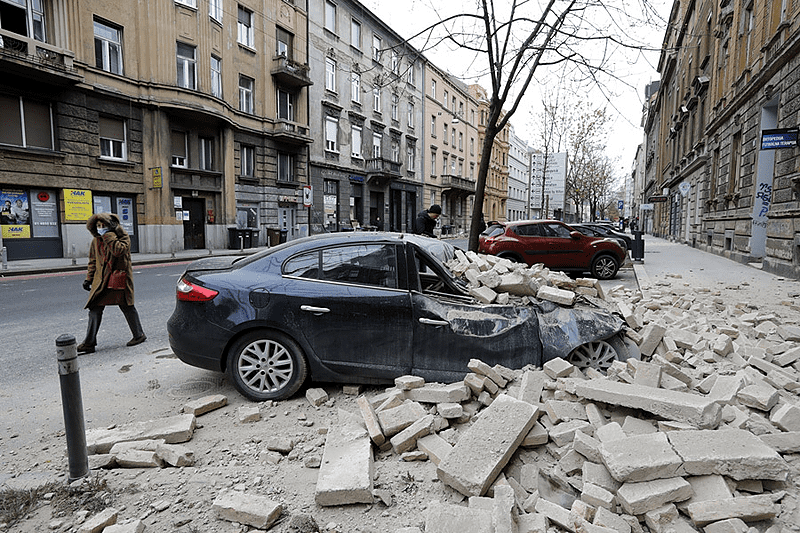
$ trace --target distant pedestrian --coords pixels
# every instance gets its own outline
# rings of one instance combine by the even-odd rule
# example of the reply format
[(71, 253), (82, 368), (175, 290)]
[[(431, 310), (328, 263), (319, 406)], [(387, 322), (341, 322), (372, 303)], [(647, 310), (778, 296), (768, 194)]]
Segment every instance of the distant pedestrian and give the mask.
[(95, 353), (96, 338), (101, 322), (104, 309), (107, 305), (119, 305), (133, 336), (126, 346), (135, 346), (146, 340), (137, 310), (134, 306), (134, 293), (130, 246), (130, 237), (120, 224), (117, 215), (112, 213), (101, 213), (92, 216), (85, 226), (94, 237), (90, 246), (87, 276), (83, 283), (83, 288), (91, 293), (85, 308), (89, 309), (89, 318), (85, 340), (77, 348), (78, 354)]
[(433, 230), (436, 225), (436, 219), (441, 215), (442, 211), (441, 206), (434, 204), (429, 208), (420, 212), (417, 216), (414, 223), (413, 233), (431, 237), (435, 237)]

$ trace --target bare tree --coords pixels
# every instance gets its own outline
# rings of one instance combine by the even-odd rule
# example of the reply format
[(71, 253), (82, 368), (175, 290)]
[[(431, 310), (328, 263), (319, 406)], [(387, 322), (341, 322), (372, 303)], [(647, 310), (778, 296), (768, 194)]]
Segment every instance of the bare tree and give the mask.
[(587, 202), (590, 210), (590, 218), (594, 220), (598, 205), (602, 204), (607, 195), (614, 178), (613, 173), (613, 163), (605, 154), (605, 140), (608, 136), (607, 127), (609, 119), (605, 108), (591, 109), (587, 104), (576, 109), (574, 126), (570, 132), (567, 150), (569, 167), (567, 176), (566, 193), (575, 206), (579, 222), (583, 215), (582, 208)]
[(463, 12), (445, 17), (416, 36), (425, 35), (428, 39), (422, 51), (446, 43), (475, 54), (476, 59), (485, 65), (484, 75), (489, 78), (488, 113), (485, 122), (469, 237), (469, 250), (477, 250), (480, 220), (494, 141), (519, 108), (521, 100), (539, 70), (546, 71), (553, 66), (567, 64), (575, 72), (595, 81), (607, 69), (610, 55), (614, 50), (630, 41), (625, 35), (630, 15), (638, 10), (648, 17), (653, 11), (646, 0), (635, 6), (628, 5), (628, 0), (546, 0), (540, 3), (529, 0), (477, 0), (475, 13)]

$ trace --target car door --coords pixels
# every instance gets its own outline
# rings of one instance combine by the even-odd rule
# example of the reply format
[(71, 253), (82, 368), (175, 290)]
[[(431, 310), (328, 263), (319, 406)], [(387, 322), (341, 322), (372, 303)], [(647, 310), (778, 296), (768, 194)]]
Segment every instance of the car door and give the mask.
[(400, 287), (396, 245), (387, 243), (368, 243), (324, 248), (304, 253), (289, 259), (284, 266), (284, 276), (294, 278), (294, 295), (287, 303), (287, 320), (292, 320), (314, 354), (323, 365), (338, 373), (357, 373), (362, 376), (378, 378), (391, 378), (410, 371), (412, 338), (410, 294), (406, 289)]
[[(448, 383), (462, 379), (468, 371), (469, 359), (479, 359), (490, 365), (501, 364), (510, 368), (520, 368), (528, 364), (540, 365), (542, 349), (539, 337), (538, 316), (535, 307), (523, 306), (478, 305), (472, 298), (439, 292), (449, 283), (439, 264), (416, 251), (414, 262), (409, 262), (409, 270), (417, 268), (418, 272), (410, 272), (409, 277), (413, 315), (413, 364), (412, 373), (428, 380)], [(431, 283), (431, 276), (440, 276), (440, 283)], [(428, 279), (420, 284), (420, 272)], [(437, 290), (425, 289), (421, 287), (432, 287)]]
[(550, 254), (551, 246), (549, 239), (540, 231), (541, 223), (531, 223), (529, 224), (520, 224), (513, 227), (512, 231), (516, 234), (525, 262), (530, 265), (541, 263), (548, 267), (556, 267), (555, 258)]
[(571, 229), (567, 226), (558, 222), (548, 222), (540, 224), (540, 228), (547, 241), (552, 268), (577, 268), (584, 267), (587, 261), (584, 255), (583, 245), (584, 239), (590, 238), (582, 235), (577, 239), (572, 237), (571, 233)]

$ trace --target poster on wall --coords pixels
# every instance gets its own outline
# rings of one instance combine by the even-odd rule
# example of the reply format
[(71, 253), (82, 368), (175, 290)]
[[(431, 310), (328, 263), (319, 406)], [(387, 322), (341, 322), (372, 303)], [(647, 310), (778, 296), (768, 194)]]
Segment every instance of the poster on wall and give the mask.
[(2, 229), (2, 237), (5, 239), (31, 238), (30, 223), (30, 209), (27, 191), (16, 189), (0, 189), (0, 226)]
[(63, 189), (64, 193), (64, 199), (65, 221), (86, 221), (92, 216), (93, 212), (92, 194), (90, 190), (70, 189)]
[(57, 205), (56, 196), (47, 191), (41, 190), (31, 190), (31, 224), (33, 233), (33, 237), (59, 237)]
[(116, 202), (117, 204), (117, 214), (120, 220), (121, 225), (130, 236), (135, 235), (135, 229), (133, 217), (133, 200), (130, 198), (117, 198)]

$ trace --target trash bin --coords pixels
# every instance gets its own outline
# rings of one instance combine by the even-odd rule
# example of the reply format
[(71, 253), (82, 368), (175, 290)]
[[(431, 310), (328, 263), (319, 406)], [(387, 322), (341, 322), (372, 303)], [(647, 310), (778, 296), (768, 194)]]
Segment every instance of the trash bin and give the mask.
[(257, 246), (258, 235), (259, 230), (248, 228), (228, 228), (229, 236), (229, 249), (240, 249), (251, 248)]
[(634, 239), (631, 246), (631, 257), (633, 261), (643, 261), (644, 253), (644, 243), (641, 230), (634, 232)]
[(280, 243), (286, 243), (287, 241), (287, 237), (288, 231), (286, 230), (280, 230)]

